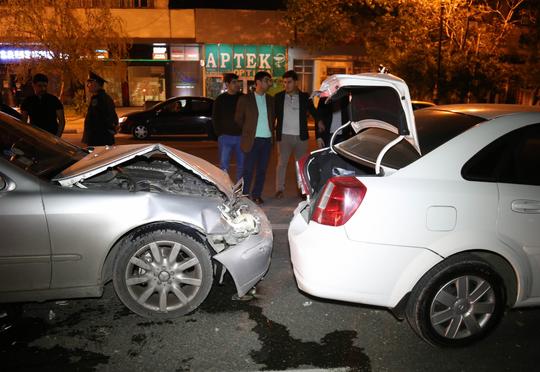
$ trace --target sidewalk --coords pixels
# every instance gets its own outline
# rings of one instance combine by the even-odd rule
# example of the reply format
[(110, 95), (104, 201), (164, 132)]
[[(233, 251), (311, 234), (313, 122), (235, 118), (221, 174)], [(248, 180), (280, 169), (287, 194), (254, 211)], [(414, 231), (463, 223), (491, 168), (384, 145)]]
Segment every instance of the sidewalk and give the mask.
[[(77, 114), (70, 110), (65, 111), (66, 124), (64, 129), (64, 133), (69, 134), (78, 134), (78, 133), (82, 134), (84, 129), (84, 116)], [(127, 113), (143, 110), (143, 107), (117, 107), (116, 109), (117, 115), (119, 118)]]

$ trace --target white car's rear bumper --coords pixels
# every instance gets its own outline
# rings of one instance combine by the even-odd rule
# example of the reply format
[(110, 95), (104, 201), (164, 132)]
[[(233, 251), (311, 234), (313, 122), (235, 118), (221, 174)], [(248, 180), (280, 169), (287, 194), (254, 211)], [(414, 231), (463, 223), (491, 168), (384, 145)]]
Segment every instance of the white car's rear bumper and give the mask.
[(292, 265), (299, 289), (318, 297), (394, 308), (404, 295), (411, 290), (424, 273), (441, 260), (440, 256), (425, 248), (376, 244), (349, 240), (344, 227), (325, 226), (312, 222), (308, 223), (299, 211), (303, 208), (299, 206), (290, 224), (288, 233)]

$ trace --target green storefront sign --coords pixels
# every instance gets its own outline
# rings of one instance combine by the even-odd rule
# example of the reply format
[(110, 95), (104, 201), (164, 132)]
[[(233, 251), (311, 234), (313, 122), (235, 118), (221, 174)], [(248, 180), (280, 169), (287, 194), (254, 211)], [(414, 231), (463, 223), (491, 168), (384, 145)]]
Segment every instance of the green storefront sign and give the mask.
[(272, 76), (281, 77), (286, 70), (286, 50), (284, 46), (268, 45), (241, 45), (219, 44), (206, 44), (205, 48), (206, 52), (205, 59), (206, 73), (217, 73), (234, 72), (242, 77), (253, 77), (257, 71), (268, 71)]

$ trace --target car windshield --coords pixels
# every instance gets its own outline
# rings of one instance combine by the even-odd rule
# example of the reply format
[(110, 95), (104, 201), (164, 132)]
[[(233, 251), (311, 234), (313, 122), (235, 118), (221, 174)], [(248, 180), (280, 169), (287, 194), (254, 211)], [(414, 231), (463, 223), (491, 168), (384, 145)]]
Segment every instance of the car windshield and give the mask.
[(45, 180), (49, 180), (66, 168), (83, 158), (87, 153), (79, 147), (70, 144), (47, 132), (23, 123), (4, 114), (0, 114), (0, 146), (2, 154), (2, 158), (8, 161), (12, 164), (28, 172)]
[[(475, 125), (485, 120), (475, 116), (433, 109), (415, 111), (416, 129), (422, 156), (428, 153)], [(369, 165), (375, 164), (378, 155), (385, 145), (397, 138), (397, 134), (381, 128), (368, 128), (355, 136), (337, 145), (336, 150), (341, 156)], [(401, 169), (421, 157), (407, 141), (401, 141), (387, 152), (382, 161), (382, 165), (394, 169)]]

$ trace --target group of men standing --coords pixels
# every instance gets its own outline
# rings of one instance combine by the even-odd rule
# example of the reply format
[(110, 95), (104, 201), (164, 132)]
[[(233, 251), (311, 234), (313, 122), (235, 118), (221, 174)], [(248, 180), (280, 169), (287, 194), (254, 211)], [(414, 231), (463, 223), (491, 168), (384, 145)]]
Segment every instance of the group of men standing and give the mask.
[[(231, 73), (225, 74), (224, 79), (227, 90), (216, 98), (213, 108), (212, 119), (218, 142), (220, 168), (228, 172), (232, 153), (237, 163), (236, 178), (244, 180), (243, 193), (250, 196), (255, 203), (263, 204), (262, 194), (271, 153), (273, 140), (277, 141), (278, 157), (276, 172), (275, 197), (281, 199), (284, 195), (287, 164), (293, 153), (296, 161), (308, 152), (308, 113), (315, 119), (317, 143), (319, 147), (328, 146), (333, 133), (344, 123), (348, 121), (347, 102), (339, 102), (327, 105), (321, 103), (316, 110), (308, 94), (298, 89), (298, 76), (295, 71), (289, 70), (282, 76), (285, 90), (272, 97), (266, 93), (272, 85), (272, 77), (268, 72), (260, 71), (256, 73), (254, 90), (245, 95), (240, 92), (240, 83), (236, 74)], [(91, 97), (84, 125), (83, 143), (92, 146), (113, 145), (118, 120), (113, 100), (105, 91), (103, 87), (106, 81), (91, 71), (86, 84)], [(22, 119), (55, 135), (61, 136), (65, 125), (63, 106), (59, 99), (47, 92), (48, 78), (42, 74), (36, 74), (33, 79), (34, 95), (27, 98), (21, 105)]]
[[(84, 124), (84, 132), (82, 142), (90, 146), (95, 146), (110, 145), (114, 144), (114, 137), (118, 120), (113, 100), (105, 91), (103, 87), (106, 81), (94, 72), (90, 72), (86, 83), (91, 97)], [(57, 136), (61, 136), (65, 126), (65, 118), (63, 106), (60, 100), (55, 96), (47, 92), (48, 86), (48, 79), (46, 75), (39, 73), (33, 76), (32, 83), (34, 94), (26, 98), (21, 105), (21, 120), (26, 123), (28, 120), (31, 125), (38, 127)]]
[(278, 159), (276, 171), (276, 198), (284, 197), (286, 169), (289, 159), (293, 153), (296, 160), (308, 152), (308, 112), (315, 120), (318, 147), (328, 146), (332, 133), (348, 120), (345, 109), (322, 104), (316, 110), (308, 94), (298, 89), (298, 75), (291, 69), (282, 76), (285, 90), (272, 97), (266, 93), (272, 85), (272, 77), (268, 72), (260, 71), (255, 74), (255, 86), (253, 91), (244, 95), (240, 93), (238, 75), (230, 73), (225, 75), (224, 80), (227, 90), (216, 98), (213, 108), (213, 125), (218, 138), (218, 147), (221, 169), (228, 172), (231, 154), (235, 154), (237, 167), (236, 179), (244, 178), (243, 193), (250, 196), (255, 203), (263, 204), (262, 194), (271, 152), (273, 140), (277, 141), (278, 151)]

